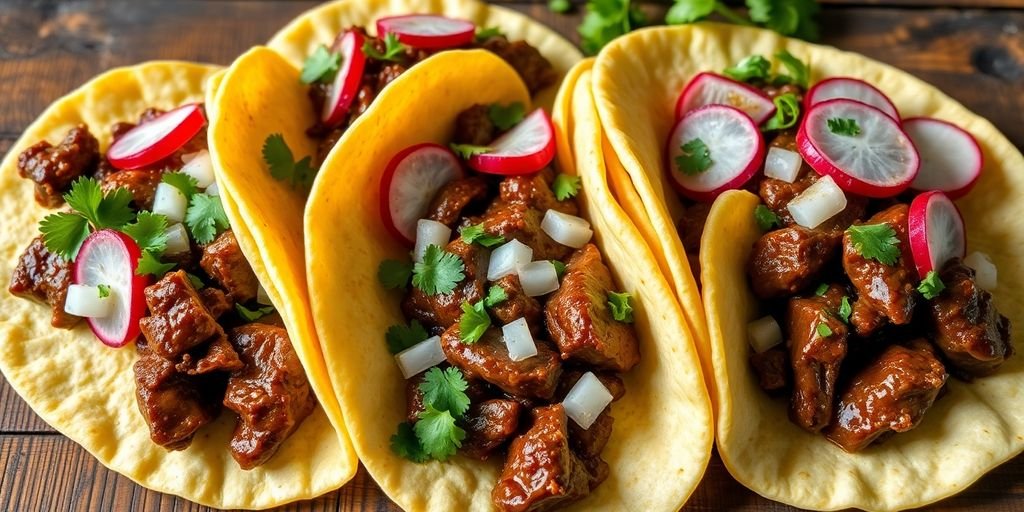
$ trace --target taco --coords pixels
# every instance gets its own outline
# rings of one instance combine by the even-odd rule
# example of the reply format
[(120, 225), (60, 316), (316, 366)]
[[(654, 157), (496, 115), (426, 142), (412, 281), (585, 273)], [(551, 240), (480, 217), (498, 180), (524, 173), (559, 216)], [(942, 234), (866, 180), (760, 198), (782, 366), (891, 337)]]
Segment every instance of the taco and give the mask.
[[(763, 496), (804, 508), (891, 510), (918, 507), (952, 495), (1024, 449), (1024, 421), (1014, 410), (1016, 391), (1024, 382), (1024, 361), (1012, 356), (1011, 329), (1022, 320), (1021, 302), (1014, 290), (997, 284), (1018, 279), (1019, 257), (1012, 251), (1022, 243), (1015, 198), (1022, 194), (1022, 155), (995, 128), (931, 86), (893, 68), (854, 54), (787, 39), (765, 31), (704, 23), (700, 26), (644, 30), (611, 43), (596, 61), (594, 89), (601, 120), (625, 174), (635, 184), (649, 223), (664, 227), (682, 218), (677, 229), (657, 229), (660, 251), (677, 264), (668, 268), (677, 282), (692, 279), (678, 272), (696, 252), (709, 333), (706, 355), (716, 404), (717, 446), (724, 463), (736, 479)], [(628, 85), (611, 79), (633, 76)]]
[[(630, 222), (614, 205), (591, 153), (577, 153), (557, 174), (550, 166), (556, 154), (556, 135), (573, 115), (579, 141), (594, 137), (593, 122), (575, 111), (588, 109), (559, 103), (554, 125), (542, 109), (531, 109), (529, 91), (510, 66), (486, 51), (449, 51), (407, 71), (410, 81), (390, 86), (342, 138), (314, 183), (305, 217), (308, 280), (316, 327), (353, 443), (367, 469), (388, 496), (405, 510), (533, 510), (565, 507), (576, 510), (679, 509), (699, 481), (711, 452), (710, 405), (686, 326), (666, 284)], [(570, 84), (587, 68), (572, 71)], [(563, 91), (560, 103), (575, 97)], [(580, 161), (579, 177), (572, 162)]]
[(42, 419), (89, 451), (104, 465), (147, 487), (215, 507), (256, 509), (311, 498), (341, 486), (353, 476), (357, 462), (343, 430), (336, 400), (327, 380), (302, 295), (303, 283), (266, 265), (254, 247), (264, 226), (246, 222), (236, 213), (234, 190), (219, 186), (208, 150), (204, 104), (209, 87), (216, 87), (218, 67), (181, 62), (151, 62), (106, 72), (53, 104), (24, 133), (0, 166), (6, 223), (2, 275), (9, 284), (0, 309), (0, 367), (8, 381)]

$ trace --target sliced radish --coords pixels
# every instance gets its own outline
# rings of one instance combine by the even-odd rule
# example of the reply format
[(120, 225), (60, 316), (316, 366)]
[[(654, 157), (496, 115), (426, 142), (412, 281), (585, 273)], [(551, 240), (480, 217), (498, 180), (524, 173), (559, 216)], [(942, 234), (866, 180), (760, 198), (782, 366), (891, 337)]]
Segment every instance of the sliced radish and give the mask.
[(920, 117), (903, 120), (902, 127), (918, 149), (921, 160), (921, 170), (910, 186), (917, 191), (939, 190), (945, 192), (952, 200), (967, 195), (981, 174), (983, 166), (983, 158), (980, 146), (972, 135), (951, 123), (931, 118)]
[(413, 256), (414, 262), (422, 262), (425, 253), (428, 247), (432, 245), (442, 248), (446, 247), (451, 237), (452, 230), (446, 225), (439, 222), (428, 219), (421, 219), (417, 221), (415, 245)]
[(379, 18), (376, 24), (379, 38), (389, 33), (395, 34), (400, 42), (411, 47), (425, 49), (440, 49), (457, 47), (469, 45), (474, 41), (476, 30), (476, 25), (466, 20), (450, 18), (436, 15), (417, 14)]
[(120, 347), (134, 340), (140, 334), (139, 321), (146, 313), (146, 305), (143, 292), (149, 278), (135, 274), (141, 252), (135, 241), (126, 234), (110, 229), (93, 232), (86, 238), (74, 262), (74, 284), (96, 286), (102, 284), (108, 286), (115, 301), (111, 312), (108, 316), (87, 319), (92, 331), (101, 342), (112, 347)]
[(775, 114), (776, 107), (771, 99), (761, 91), (748, 85), (713, 73), (703, 72), (695, 76), (686, 86), (677, 101), (676, 110), (676, 119), (680, 119), (688, 113), (707, 105), (724, 105), (736, 108), (746, 113), (759, 125)]
[(813, 229), (844, 210), (848, 201), (842, 190), (830, 176), (823, 176), (787, 204), (787, 209), (797, 224), (806, 228)]
[(844, 77), (836, 77), (824, 80), (818, 83), (809, 90), (805, 99), (806, 110), (819, 103), (833, 99), (848, 99), (858, 101), (876, 107), (897, 121), (901, 118), (898, 110), (889, 98), (875, 87), (859, 79)]
[[(739, 109), (723, 105), (709, 105), (688, 113), (676, 125), (670, 134), (667, 144), (668, 161), (666, 169), (671, 183), (678, 192), (694, 200), (710, 202), (724, 191), (741, 187), (756, 173), (764, 160), (765, 146), (763, 137), (751, 117)], [(678, 169), (675, 162), (683, 153), (683, 146), (699, 138), (708, 150), (712, 163), (705, 171), (694, 174), (686, 174)]]
[(199, 133), (206, 121), (200, 104), (189, 104), (167, 112), (130, 130), (114, 142), (107, 151), (107, 159), (117, 169), (139, 169), (153, 164), (171, 155)]
[(400, 152), (391, 160), (382, 177), (380, 192), (380, 209), (382, 218), (387, 229), (396, 239), (411, 247), (415, 244), (417, 221), (424, 217), (428, 207), (439, 189), (450, 181), (464, 177), (464, 172), (460, 160), (447, 148), (431, 142), (412, 146)]
[(994, 263), (988, 255), (984, 253), (976, 251), (967, 256), (963, 261), (964, 264), (975, 270), (975, 281), (980, 288), (990, 291), (997, 289), (997, 281), (998, 273), (997, 268)]
[(944, 265), (953, 258), (963, 258), (966, 253), (966, 240), (965, 229), (962, 217), (956, 205), (941, 191), (933, 191), (916, 196), (908, 211), (909, 237), (914, 261), (921, 278), (924, 279), (930, 271), (941, 271)]
[[(895, 120), (876, 108), (857, 101), (845, 99), (834, 99), (817, 104), (807, 112), (796, 137), (799, 150), (805, 161), (819, 174), (832, 176), (840, 187), (851, 193), (877, 198), (894, 196), (906, 190), (917, 175), (921, 163), (917, 150), (910, 139)], [(859, 129), (859, 135), (845, 135), (833, 132), (829, 127), (829, 120), (853, 120)]]
[(366, 59), (363, 49), (365, 38), (360, 32), (349, 30), (342, 38), (338, 51), (341, 57), (341, 65), (330, 88), (330, 92), (321, 112), (321, 121), (328, 126), (335, 126), (343, 121), (352, 103), (358, 94), (365, 66)]
[(554, 158), (556, 149), (553, 124), (547, 113), (541, 109), (537, 109), (517, 125), (490, 144), (490, 152), (472, 156), (468, 162), (473, 169), (485, 173), (504, 175), (519, 175), (535, 173), (549, 165)]
[(588, 243), (594, 234), (589, 222), (580, 217), (563, 213), (553, 209), (548, 209), (541, 223), (541, 228), (550, 238), (559, 243), (575, 249), (579, 249)]
[(766, 177), (780, 180), (789, 183), (793, 183), (797, 179), (803, 163), (803, 160), (799, 153), (782, 148), (783, 147), (773, 146), (768, 150), (764, 168), (764, 173)]

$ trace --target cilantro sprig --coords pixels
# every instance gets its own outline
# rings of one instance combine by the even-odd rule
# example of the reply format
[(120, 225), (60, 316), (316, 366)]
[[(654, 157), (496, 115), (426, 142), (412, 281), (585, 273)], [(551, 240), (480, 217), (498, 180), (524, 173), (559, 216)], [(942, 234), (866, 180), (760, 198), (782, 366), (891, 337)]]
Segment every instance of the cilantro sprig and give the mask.
[(892, 227), (885, 223), (850, 226), (847, 230), (855, 250), (866, 259), (872, 259), (889, 266), (894, 265), (900, 256), (900, 241)]
[(485, 232), (483, 223), (469, 226), (461, 229), (461, 237), (462, 241), (468, 244), (475, 243), (483, 247), (488, 248), (505, 243), (505, 238), (500, 235), (492, 235)]
[(382, 54), (369, 40), (365, 42), (362, 49), (365, 55), (375, 60), (386, 61), (399, 62), (403, 59), (403, 55), (407, 47), (400, 42), (396, 34), (392, 33), (388, 33), (385, 37), (383, 41), (385, 45), (385, 50)]
[(561, 173), (556, 176), (552, 186), (552, 190), (557, 200), (562, 201), (575, 197), (578, 194), (581, 187), (581, 177)]
[(939, 296), (944, 291), (946, 287), (944, 283), (941, 279), (938, 273), (933, 270), (928, 272), (925, 278), (920, 283), (917, 289), (926, 300), (931, 300)]
[(772, 100), (776, 108), (775, 114), (766, 122), (762, 128), (763, 131), (776, 131), (783, 130), (794, 127), (800, 118), (801, 110), (800, 102), (794, 94), (790, 93), (786, 93), (777, 96)]
[(842, 296), (841, 303), (837, 313), (839, 318), (845, 323), (849, 323), (852, 312), (852, 307), (848, 296)]
[(829, 337), (833, 335), (833, 331), (826, 323), (822, 322), (817, 324), (816, 331), (819, 337), (825, 338)]
[(589, 0), (585, 7), (586, 13), (578, 30), (581, 37), (581, 45), (585, 53), (589, 55), (595, 55), (607, 44), (616, 38), (638, 28), (648, 24), (647, 16), (639, 7), (629, 0)]
[(858, 135), (861, 133), (861, 129), (855, 119), (849, 118), (830, 118), (826, 120), (829, 131), (838, 135), (853, 137)]
[(430, 459), (444, 461), (451, 457), (461, 445), (466, 435), (465, 430), (458, 426), (458, 422), (464, 420), (470, 405), (470, 399), (466, 393), (468, 383), (459, 369), (452, 367), (442, 370), (436, 366), (425, 373), (423, 382), (418, 387), (423, 396), (424, 410), (419, 413), (417, 421), (412, 425), (404, 422), (398, 425), (397, 433), (391, 437), (391, 450), (401, 457), (417, 462), (424, 462)]
[(259, 307), (256, 309), (250, 309), (236, 302), (235, 306), (235, 310), (244, 321), (249, 323), (254, 322), (265, 316), (274, 312), (275, 308), (272, 306)]
[(405, 350), (427, 339), (430, 335), (420, 322), (414, 319), (409, 325), (399, 324), (392, 325), (388, 330), (385, 335), (386, 342), (390, 353), (396, 354)]
[(308, 156), (296, 161), (292, 151), (284, 139), (283, 135), (276, 133), (267, 137), (262, 148), (262, 156), (273, 178), (277, 180), (290, 182), (291, 186), (307, 188), (311, 186), (318, 170), (312, 166), (312, 157)]
[(40, 230), (47, 250), (67, 260), (73, 260), (85, 239), (92, 231), (109, 228), (118, 229), (134, 219), (134, 214), (130, 206), (132, 195), (126, 188), (120, 188), (104, 193), (98, 181), (94, 179), (82, 177), (73, 182), (70, 191), (62, 196), (73, 211), (56, 213), (47, 216), (40, 222)]
[(379, 265), (377, 274), (378, 280), (385, 289), (398, 289), (405, 288), (408, 284), (413, 272), (413, 265), (409, 263), (393, 260), (384, 260)]
[(467, 160), (476, 155), (480, 155), (492, 152), (493, 150), (491, 147), (468, 144), (461, 144), (451, 143), (450, 147), (460, 158)]
[(195, 241), (200, 244), (206, 244), (211, 242), (221, 233), (230, 227), (229, 221), (219, 197), (209, 195), (205, 193), (198, 193), (193, 195), (189, 203), (184, 221)]
[(632, 294), (624, 292), (608, 292), (608, 305), (611, 311), (614, 320), (625, 323), (634, 323), (633, 308), (631, 304)]
[(525, 106), (519, 102), (514, 102), (507, 105), (503, 105), (495, 103), (488, 106), (488, 119), (501, 131), (507, 131), (517, 125), (525, 118), (526, 112)]
[(487, 295), (483, 301), (485, 307), (492, 308), (504, 302), (509, 298), (504, 288), (497, 286), (491, 286), (488, 291)]
[(681, 147), (681, 154), (675, 158), (676, 165), (680, 172), (688, 176), (695, 176), (708, 170), (714, 163), (711, 157), (710, 150), (700, 138), (696, 138), (684, 143)]
[(335, 52), (331, 52), (325, 45), (320, 45), (304, 62), (300, 77), (300, 81), (304, 84), (311, 84), (315, 82), (328, 82), (332, 81), (340, 67), (341, 61), (341, 55)]
[(463, 313), (460, 318), (459, 323), (461, 341), (466, 344), (475, 344), (484, 334), (491, 324), (491, 318), (485, 308), (485, 300), (481, 300), (473, 304), (464, 301), (461, 306)]
[(428, 295), (444, 294), (449, 293), (454, 289), (456, 284), (465, 278), (465, 265), (458, 256), (444, 251), (435, 245), (429, 245), (424, 253), (423, 261), (415, 263), (413, 270), (412, 281), (413, 285)]
[(779, 226), (781, 226), (781, 220), (775, 213), (766, 206), (760, 203), (754, 210), (754, 216), (755, 220), (762, 231), (767, 231)]
[(479, 27), (476, 32), (475, 36), (475, 40), (477, 43), (481, 43), (489, 39), (496, 37), (504, 37), (505, 35), (503, 31), (499, 27), (493, 26), (491, 27)]
[(748, 18), (727, 6), (726, 2), (710, 0), (676, 0), (665, 16), (668, 24), (683, 24), (695, 22), (716, 15), (732, 23), (747, 26), (760, 26), (786, 35), (808, 40), (816, 40), (819, 35), (819, 29), (815, 19), (819, 11), (818, 3), (813, 0), (746, 0), (745, 4), (748, 9)]
[(141, 276), (146, 275), (162, 276), (177, 266), (173, 263), (164, 263), (159, 260), (159, 255), (151, 251), (143, 251), (138, 263), (136, 270), (136, 274)]

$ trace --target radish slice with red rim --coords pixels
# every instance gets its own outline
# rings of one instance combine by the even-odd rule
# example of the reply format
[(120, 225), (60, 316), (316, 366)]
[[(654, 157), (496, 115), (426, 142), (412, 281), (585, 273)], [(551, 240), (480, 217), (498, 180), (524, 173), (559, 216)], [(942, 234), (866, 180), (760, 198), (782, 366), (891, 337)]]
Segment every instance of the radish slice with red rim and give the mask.
[(341, 57), (341, 63), (330, 89), (330, 91), (321, 111), (321, 121), (328, 126), (334, 126), (340, 123), (345, 118), (352, 103), (358, 94), (365, 66), (366, 57), (363, 51), (365, 37), (359, 32), (351, 30), (345, 33), (339, 46), (339, 53)]
[(843, 77), (837, 77), (824, 80), (818, 83), (809, 90), (805, 100), (806, 110), (819, 103), (833, 99), (848, 99), (862, 102), (877, 108), (896, 120), (900, 120), (900, 114), (891, 100), (883, 93), (873, 86), (859, 79)]
[(197, 104), (188, 104), (165, 113), (128, 131), (111, 145), (107, 152), (107, 159), (115, 167), (123, 170), (144, 168), (170, 156), (198, 134), (206, 122), (202, 107)]
[(963, 258), (966, 254), (966, 237), (963, 219), (956, 205), (943, 193), (938, 190), (918, 195), (912, 202), (908, 214), (909, 239), (914, 260), (921, 279), (925, 278), (930, 271), (941, 271), (947, 262), (954, 258)]
[(911, 185), (913, 189), (921, 191), (939, 190), (944, 192), (952, 199), (956, 199), (967, 194), (980, 176), (984, 164), (981, 148), (974, 137), (962, 129), (950, 123), (933, 118), (920, 117), (904, 120), (902, 126), (918, 150), (921, 158), (921, 169)]
[(146, 305), (143, 292), (148, 283), (148, 277), (135, 275), (141, 251), (135, 241), (126, 234), (110, 229), (105, 229), (90, 234), (83, 243), (74, 263), (74, 284), (95, 286), (107, 285), (114, 300), (112, 312), (104, 317), (86, 318), (91, 330), (103, 344), (113, 347), (120, 347), (136, 339), (140, 332), (139, 322), (146, 312)]
[(418, 221), (424, 217), (431, 202), (440, 188), (452, 180), (462, 178), (465, 174), (460, 161), (448, 148), (432, 143), (424, 143), (407, 148), (399, 153), (390, 161), (381, 180), (380, 197), (380, 208), (381, 216), (388, 231), (399, 241), (411, 247), (415, 244)]
[[(798, 148), (805, 161), (819, 174), (832, 176), (838, 185), (848, 192), (869, 197), (880, 198), (895, 196), (908, 188), (918, 173), (920, 160), (917, 150), (910, 139), (895, 120), (876, 108), (857, 101), (845, 99), (833, 99), (815, 105), (807, 112), (796, 137)], [(855, 133), (845, 133), (840, 129), (832, 130), (831, 123), (854, 123)]]
[[(688, 113), (676, 125), (670, 134), (667, 144), (667, 171), (670, 182), (679, 193), (698, 201), (711, 201), (724, 191), (739, 188), (757, 173), (764, 159), (765, 149), (764, 140), (757, 126), (749, 115), (733, 107), (722, 105), (709, 105)], [(677, 167), (676, 159), (684, 154), (683, 146), (698, 141), (707, 149), (711, 165), (702, 171), (686, 173)]]
[(388, 33), (394, 33), (400, 42), (414, 48), (429, 49), (439, 49), (450, 48), (468, 45), (474, 41), (476, 30), (476, 25), (466, 20), (445, 17), (436, 15), (414, 14), (379, 18), (376, 24), (379, 38)]
[(724, 105), (736, 108), (748, 114), (758, 126), (775, 114), (776, 107), (771, 99), (761, 91), (750, 86), (713, 73), (703, 72), (695, 76), (684, 89), (677, 101), (676, 110), (676, 120), (680, 119), (689, 112), (708, 105)]
[(519, 175), (536, 173), (549, 165), (555, 156), (556, 149), (553, 124), (547, 113), (541, 109), (537, 109), (517, 125), (489, 145), (489, 152), (472, 156), (468, 162), (469, 166), (479, 172), (502, 175)]

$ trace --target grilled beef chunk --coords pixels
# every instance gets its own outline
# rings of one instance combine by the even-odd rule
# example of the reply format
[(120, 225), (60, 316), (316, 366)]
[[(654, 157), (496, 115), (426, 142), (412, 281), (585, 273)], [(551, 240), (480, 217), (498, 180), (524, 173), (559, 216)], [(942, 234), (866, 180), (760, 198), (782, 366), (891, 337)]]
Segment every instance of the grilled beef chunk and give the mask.
[(759, 384), (762, 389), (769, 392), (779, 391), (785, 389), (789, 386), (789, 367), (788, 354), (782, 346), (776, 346), (762, 353), (752, 353), (749, 358), (751, 365), (758, 377)]
[(72, 182), (80, 176), (93, 174), (100, 159), (99, 144), (86, 125), (80, 124), (69, 131), (58, 145), (54, 146), (45, 140), (38, 142), (21, 153), (18, 158), (18, 171), (20, 176), (35, 182), (35, 200), (44, 207), (54, 208), (63, 204), (63, 194), (70, 190)]
[(533, 260), (564, 260), (572, 253), (572, 249), (553, 240), (541, 228), (541, 223), (544, 216), (544, 212), (520, 202), (509, 203), (495, 202), (483, 217), (484, 229), (488, 234), (501, 236), (508, 241), (515, 239), (533, 249)]
[(407, 421), (412, 424), (416, 422), (419, 418), (419, 414), (425, 410), (425, 406), (423, 402), (423, 394), (419, 387), (425, 380), (425, 371), (406, 380), (406, 403)]
[(490, 118), (488, 105), (476, 105), (460, 113), (456, 119), (453, 140), (455, 144), (467, 144), (479, 146), (484, 146), (492, 142), (498, 136), (498, 130)]
[(242, 469), (251, 469), (266, 462), (301, 423), (315, 408), (316, 400), (304, 370), (292, 347), (287, 331), (283, 328), (254, 323), (232, 329), (229, 339), (239, 353), (246, 367), (231, 374), (223, 404), (240, 415), (231, 442), (231, 454)]
[(854, 377), (840, 397), (833, 422), (824, 432), (828, 439), (848, 452), (857, 452), (888, 434), (907, 431), (915, 427), (922, 419), (926, 410), (933, 404), (948, 376), (930, 344), (925, 339), (916, 339), (906, 346), (892, 345), (885, 349), (877, 360), (867, 366)]
[(219, 371), (230, 372), (242, 369), (244, 365), (225, 334), (214, 338), (210, 343), (201, 345), (189, 353), (183, 354), (175, 365), (175, 370), (182, 374), (193, 375), (201, 375)]
[(222, 233), (212, 242), (204, 247), (200, 265), (206, 273), (224, 288), (233, 299), (238, 302), (247, 302), (256, 298), (259, 283), (251, 266), (242, 252), (232, 230), (227, 230)]
[(836, 315), (845, 291), (844, 286), (832, 285), (824, 295), (789, 299), (786, 318), (786, 328), (794, 381), (790, 409), (790, 415), (793, 421), (806, 430), (813, 432), (819, 431), (831, 422), (836, 383), (841, 364), (847, 353), (848, 328)]
[(164, 358), (173, 359), (215, 336), (223, 336), (224, 332), (195, 289), (184, 271), (179, 270), (167, 274), (155, 284), (147, 287), (144, 292), (151, 316), (140, 319), (140, 328), (153, 352)]
[(9, 292), (13, 295), (46, 304), (52, 308), (51, 325), (58, 328), (72, 328), (81, 318), (64, 312), (64, 307), (68, 288), (72, 281), (72, 268), (70, 262), (48, 251), (41, 237), (35, 237), (21, 256), (12, 274)]
[(213, 287), (206, 287), (198, 291), (201, 301), (214, 318), (218, 318), (232, 309), (234, 304), (230, 297), (221, 290)]
[(195, 433), (199, 428), (215, 419), (220, 409), (216, 394), (205, 388), (212, 386), (206, 379), (187, 376), (176, 371), (173, 362), (148, 349), (139, 348), (139, 358), (134, 365), (137, 404), (149, 427), (152, 441), (169, 450), (180, 450), (189, 446)]
[(479, 177), (470, 177), (450, 181), (439, 190), (428, 208), (426, 218), (446, 225), (451, 228), (456, 226), (464, 209), (470, 204), (486, 199), (488, 190), (487, 183)]
[(162, 178), (163, 170), (140, 169), (142, 170), (116, 170), (112, 172), (105, 172), (101, 179), (101, 187), (104, 192), (110, 192), (118, 188), (126, 188), (130, 193), (136, 208), (144, 210), (152, 210), (156, 189)]
[(506, 299), (490, 308), (490, 311), (502, 325), (509, 323), (520, 318), (524, 318), (531, 330), (536, 335), (542, 331), (541, 305), (536, 299), (525, 294), (521, 285), (517, 274), (513, 273), (505, 276), (493, 282), (493, 286), (498, 286), (505, 291)]
[[(621, 378), (616, 374), (611, 372), (596, 372), (595, 375), (601, 383), (609, 392), (612, 396), (613, 402), (622, 398), (626, 392), (625, 385)], [(574, 368), (566, 368), (563, 372), (557, 388), (556, 397), (559, 401), (563, 400), (571, 389), (586, 372), (582, 370)]]
[(584, 429), (572, 421), (568, 421), (568, 428), (570, 444), (574, 452), (585, 461), (598, 458), (610, 439), (612, 432), (614, 420), (606, 408), (588, 429)]
[(520, 404), (515, 401), (506, 399), (493, 399), (471, 405), (466, 418), (466, 437), (461, 448), (470, 456), (485, 460), (498, 448), (514, 435), (518, 426), (521, 409)]
[(934, 341), (952, 366), (955, 373), (968, 377), (990, 375), (1014, 352), (1011, 343), (1009, 320), (995, 309), (990, 293), (978, 287), (974, 279), (974, 271), (957, 260), (953, 260), (942, 270), (940, 277), (946, 287), (940, 296), (929, 302), (931, 327), (935, 335)]
[(713, 203), (709, 202), (698, 202), (686, 208), (678, 223), (678, 231), (685, 250), (689, 254), (694, 254), (699, 253), (700, 243), (706, 221)]
[(493, 53), (504, 60), (515, 69), (526, 85), (531, 95), (555, 83), (558, 79), (558, 74), (548, 60), (535, 48), (525, 41), (519, 40), (510, 42), (505, 36), (493, 36), (480, 43), (480, 47)]
[(518, 203), (534, 208), (542, 213), (541, 218), (546, 210), (551, 209), (570, 215), (579, 215), (579, 210), (575, 201), (571, 200), (560, 201), (556, 198), (549, 182), (551, 174), (543, 171), (530, 175), (511, 176), (504, 179), (499, 186), (499, 202), (506, 204)]
[(486, 274), (488, 253), (477, 245), (464, 243), (460, 238), (456, 238), (445, 247), (445, 251), (459, 257), (463, 261), (465, 278), (449, 293), (428, 295), (418, 288), (413, 287), (403, 300), (401, 306), (406, 318), (419, 320), (428, 327), (435, 328), (435, 332), (445, 329), (458, 322), (462, 314), (461, 305), (464, 301), (473, 304), (485, 297), (487, 286)]
[(561, 372), (561, 365), (557, 353), (549, 347), (547, 342), (540, 340), (536, 342), (538, 351), (538, 355), (519, 361), (514, 361), (510, 358), (500, 330), (494, 327), (488, 328), (477, 343), (467, 344), (462, 342), (460, 328), (457, 323), (444, 332), (441, 338), (441, 345), (449, 362), (460, 369), (468, 380), (482, 379), (511, 394), (539, 398), (547, 400), (553, 397)]
[(907, 205), (897, 204), (871, 217), (865, 224), (886, 224), (894, 230), (898, 239), (901, 254), (894, 265), (887, 265), (876, 260), (863, 257), (853, 242), (850, 233), (845, 233), (843, 240), (843, 266), (858, 295), (854, 308), (855, 314), (851, 319), (858, 336), (867, 337), (884, 322), (878, 319), (867, 310), (872, 310), (895, 325), (905, 325), (910, 323), (916, 302), (916, 290), (917, 272), (913, 262), (908, 236)]
[(821, 275), (827, 268), (832, 259), (838, 254), (839, 238), (819, 230), (810, 230), (796, 226), (768, 232), (755, 242), (750, 257), (747, 270), (754, 293), (761, 299), (784, 297), (799, 293), (819, 283)]
[(631, 325), (614, 320), (608, 305), (608, 294), (612, 289), (612, 279), (609, 271), (602, 261), (600, 253), (594, 244), (588, 244), (575, 252), (569, 262), (560, 288), (551, 296), (546, 305), (546, 321), (549, 332), (565, 360), (575, 359), (603, 369), (626, 372), (638, 364), (640, 356), (637, 339)]

